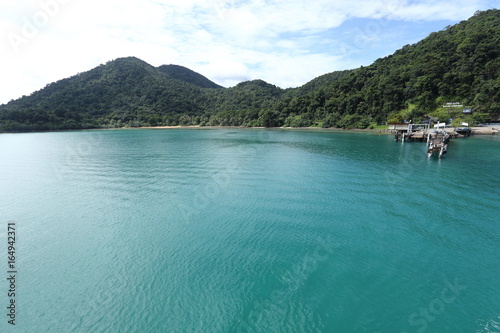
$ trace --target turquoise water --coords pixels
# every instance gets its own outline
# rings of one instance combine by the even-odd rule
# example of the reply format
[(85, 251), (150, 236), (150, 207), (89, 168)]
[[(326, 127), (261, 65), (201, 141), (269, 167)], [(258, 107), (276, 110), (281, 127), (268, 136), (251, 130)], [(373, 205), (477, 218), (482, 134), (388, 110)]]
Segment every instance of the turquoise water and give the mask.
[[(118, 130), (0, 135), (0, 287), (0, 332), (500, 332), (500, 270), (499, 191), (500, 137), (476, 137), (450, 142), (448, 154), (441, 160), (426, 157), (425, 143), (394, 143), (392, 136), (347, 133), (225, 129), (179, 130)], [(7, 325), (7, 223), (15, 220), (17, 237), (16, 326)]]

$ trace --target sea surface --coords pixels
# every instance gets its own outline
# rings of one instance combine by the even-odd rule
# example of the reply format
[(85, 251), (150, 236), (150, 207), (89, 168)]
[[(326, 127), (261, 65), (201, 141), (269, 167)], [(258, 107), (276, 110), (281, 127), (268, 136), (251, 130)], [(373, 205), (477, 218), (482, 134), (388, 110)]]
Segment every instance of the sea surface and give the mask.
[[(444, 159), (427, 158), (425, 143), (395, 143), (390, 135), (313, 131), (220, 129), (189, 129), (147, 130), (137, 129), (15, 134), (0, 134), (0, 332), (42, 333), (47, 332), (285, 332), (500, 332), (500, 136), (487, 136), (453, 140)], [(7, 223), (15, 223), (15, 305), (15, 326), (8, 324), (9, 288), (7, 258)]]

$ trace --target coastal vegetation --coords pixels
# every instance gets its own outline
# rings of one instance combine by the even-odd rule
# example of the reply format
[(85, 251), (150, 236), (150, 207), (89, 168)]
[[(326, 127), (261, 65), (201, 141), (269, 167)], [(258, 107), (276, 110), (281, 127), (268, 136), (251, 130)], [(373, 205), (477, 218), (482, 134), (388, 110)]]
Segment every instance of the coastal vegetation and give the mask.
[[(154, 67), (139, 59), (133, 57), (116, 59), (86, 72), (49, 84), (43, 89), (0, 106), (0, 131), (35, 131), (42, 130), (190, 125), (211, 126), (307, 127), (372, 128), (387, 122), (420, 121), (427, 115), (437, 118), (441, 121), (470, 122), (498, 121), (500, 117), (500, 10), (495, 9), (477, 13), (469, 19), (434, 33), (416, 44), (404, 46), (393, 54), (377, 60), (371, 66), (325, 74), (298, 88), (284, 89), (260, 80), (244, 82), (230, 88), (223, 88), (199, 74), (184, 67), (173, 65)], [(456, 103), (471, 108), (471, 113), (463, 115), (463, 108), (443, 107), (448, 103)]]

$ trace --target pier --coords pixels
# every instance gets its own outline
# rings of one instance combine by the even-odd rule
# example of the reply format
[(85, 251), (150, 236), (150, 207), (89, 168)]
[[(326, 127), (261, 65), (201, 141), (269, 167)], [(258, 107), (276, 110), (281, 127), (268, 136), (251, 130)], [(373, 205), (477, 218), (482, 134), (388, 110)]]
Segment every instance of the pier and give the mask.
[(415, 141), (420, 142), (426, 142), (428, 148), (427, 153), (429, 157), (435, 154), (440, 157), (447, 153), (448, 145), (449, 140), (453, 138), (466, 137), (470, 136), (472, 132), (466, 123), (461, 125), (467, 125), (466, 127), (458, 128), (447, 127), (445, 123), (439, 123), (435, 125), (433, 130), (431, 132), (429, 124), (417, 124), (405, 123), (403, 124), (389, 124), (389, 128), (394, 134), (394, 138), (395, 142), (411, 142)]
[(395, 142), (402, 141), (400, 142), (411, 141), (418, 141), (422, 142), (426, 140), (428, 135), (430, 132), (429, 128), (429, 124), (414, 124), (408, 123), (410, 124), (389, 124), (389, 129), (395, 133)]
[(428, 144), (428, 157), (430, 157), (434, 154), (438, 154), (438, 157), (442, 157), (447, 152), (448, 144), (450, 136), (446, 131), (442, 130), (434, 133), (435, 134), (428, 134), (427, 142)]

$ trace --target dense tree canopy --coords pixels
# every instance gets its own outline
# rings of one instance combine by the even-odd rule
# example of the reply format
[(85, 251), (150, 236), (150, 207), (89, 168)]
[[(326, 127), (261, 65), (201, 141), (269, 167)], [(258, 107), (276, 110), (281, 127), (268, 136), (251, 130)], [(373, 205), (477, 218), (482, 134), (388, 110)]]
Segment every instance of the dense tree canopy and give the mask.
[[(23, 131), (65, 129), (126, 127), (166, 125), (239, 126), (287, 126), (296, 127), (319, 126), (325, 127), (362, 128), (391, 121), (420, 120), (427, 113), (445, 121), (450, 117), (471, 122), (497, 121), (500, 115), (500, 10), (490, 10), (477, 13), (468, 20), (432, 34), (418, 43), (405, 46), (391, 55), (377, 60), (371, 66), (323, 75), (298, 88), (285, 90), (260, 80), (245, 82), (231, 88), (223, 88), (199, 74), (181, 66), (167, 65), (156, 68), (136, 58), (121, 58), (69, 78), (52, 83), (32, 94), (0, 106), (0, 131)], [(472, 115), (463, 115), (460, 109), (444, 109), (443, 104), (457, 102), (472, 108)]]

